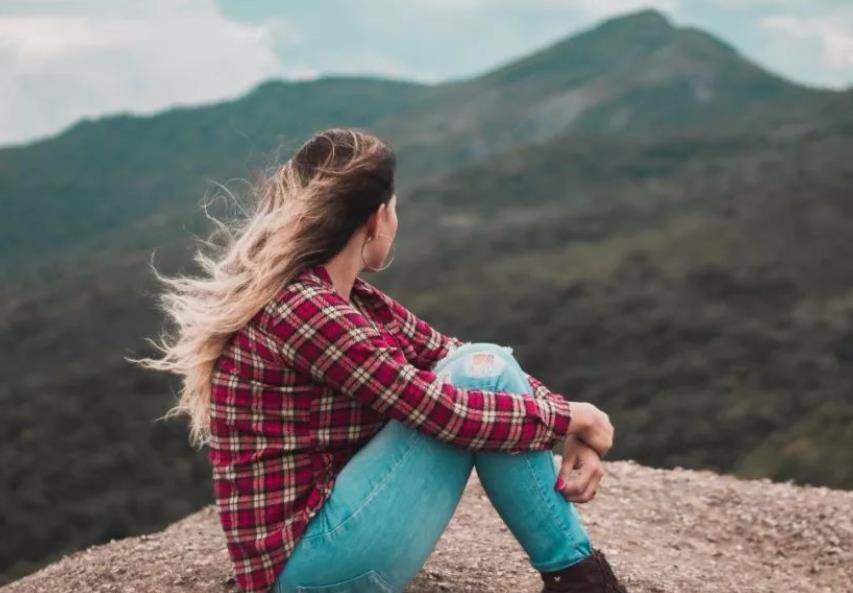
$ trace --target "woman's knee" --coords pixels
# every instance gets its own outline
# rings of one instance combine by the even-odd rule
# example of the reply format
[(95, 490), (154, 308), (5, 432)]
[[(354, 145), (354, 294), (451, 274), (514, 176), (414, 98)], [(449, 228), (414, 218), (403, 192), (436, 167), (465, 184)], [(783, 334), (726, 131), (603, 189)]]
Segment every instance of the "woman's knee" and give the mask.
[(435, 368), (435, 372), (441, 374), (445, 380), (491, 380), (524, 384), (525, 373), (512, 353), (512, 347), (492, 342), (469, 342), (460, 347), (439, 362)]
[[(487, 363), (492, 363), (495, 358), (499, 358), (504, 362), (510, 363), (514, 365), (519, 365), (512, 353), (512, 347), (493, 342), (466, 342), (441, 359), (436, 367), (463, 359), (480, 364)], [(503, 367), (499, 362), (494, 368)], [(483, 356), (490, 354), (494, 356)]]

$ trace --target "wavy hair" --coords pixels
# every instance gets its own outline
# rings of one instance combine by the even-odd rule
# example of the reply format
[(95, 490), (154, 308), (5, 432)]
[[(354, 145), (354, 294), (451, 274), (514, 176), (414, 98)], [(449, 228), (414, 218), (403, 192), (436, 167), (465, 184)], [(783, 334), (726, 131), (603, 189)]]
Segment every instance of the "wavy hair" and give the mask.
[[(251, 203), (244, 218), (228, 224), (206, 214), (217, 227), (203, 245), (215, 248), (218, 252), (208, 256), (200, 247), (192, 257), (204, 271), (202, 278), (180, 275), (170, 278), (162, 275), (152, 266), (156, 278), (166, 286), (159, 299), (160, 306), (174, 325), (174, 331), (160, 332), (160, 342), (145, 338), (164, 354), (161, 358), (125, 359), (148, 368), (175, 373), (183, 378), (178, 401), (162, 418), (186, 414), (190, 420), (189, 442), (197, 449), (210, 442), (209, 418), (211, 383), (215, 363), (231, 337), (274, 297), (278, 291), (306, 266), (323, 263), (343, 249), (353, 234), (382, 203), (387, 203), (393, 197), (396, 158), (391, 148), (372, 133), (360, 128), (335, 127), (316, 133), (300, 147), (292, 157), (250, 186)], [(224, 237), (224, 245), (215, 244), (219, 237)]]

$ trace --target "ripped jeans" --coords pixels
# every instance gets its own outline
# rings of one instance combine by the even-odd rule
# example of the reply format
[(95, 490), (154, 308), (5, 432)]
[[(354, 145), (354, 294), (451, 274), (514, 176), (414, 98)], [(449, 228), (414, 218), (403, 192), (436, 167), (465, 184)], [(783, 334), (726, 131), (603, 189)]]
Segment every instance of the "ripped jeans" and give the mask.
[[(274, 593), (401, 593), (424, 565), (454, 513), (473, 468), (493, 506), (526, 553), (533, 569), (550, 572), (573, 564), (592, 554), (592, 546), (575, 506), (554, 489), (558, 468), (552, 450), (523, 451), (515, 454), (493, 450), (473, 450), (449, 444), (392, 419), (343, 467), (325, 504), (311, 520), (270, 591)], [(526, 375), (512, 354), (512, 348), (488, 342), (469, 342), (448, 353), (434, 368), (434, 373), (460, 387), (531, 393)], [(485, 352), (496, 354), (491, 367), (495, 373), (469, 372), (471, 354)], [(340, 515), (340, 509), (356, 509), (341, 523), (328, 530), (332, 523), (324, 514)]]

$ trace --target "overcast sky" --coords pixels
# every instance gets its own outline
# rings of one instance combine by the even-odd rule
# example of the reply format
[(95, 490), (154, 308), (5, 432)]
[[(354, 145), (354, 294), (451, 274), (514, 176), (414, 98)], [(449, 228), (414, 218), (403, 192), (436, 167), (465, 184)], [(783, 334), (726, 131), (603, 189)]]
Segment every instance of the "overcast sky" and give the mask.
[(0, 144), (16, 144), (55, 134), (78, 119), (120, 112), (151, 113), (176, 105), (196, 105), (237, 97), (270, 77), (302, 79), (332, 74), (373, 74), (430, 82), (472, 76), (548, 45), (610, 16), (653, 6), (667, 13), (674, 23), (699, 26), (723, 38), (759, 64), (800, 83), (839, 89), (853, 86), (853, 0), (360, 0), (312, 0), (308, 3), (273, 0), (1, 0), (0, 17)]

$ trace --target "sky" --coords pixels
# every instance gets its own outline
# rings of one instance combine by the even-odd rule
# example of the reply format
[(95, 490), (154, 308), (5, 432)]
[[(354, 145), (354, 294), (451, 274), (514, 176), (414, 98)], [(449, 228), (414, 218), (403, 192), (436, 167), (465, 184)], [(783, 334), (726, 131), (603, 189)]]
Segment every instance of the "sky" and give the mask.
[(289, 0), (1, 0), (0, 15), (0, 145), (22, 144), (54, 135), (81, 119), (123, 113), (150, 114), (176, 106), (202, 105), (237, 98), (268, 78), (303, 80), (334, 74), (383, 76), (430, 83), (475, 76), (590, 27), (606, 18), (646, 8), (660, 9), (677, 25), (697, 26), (726, 40), (759, 65), (801, 84), (834, 89), (853, 87), (853, 0), (401, 0)]

